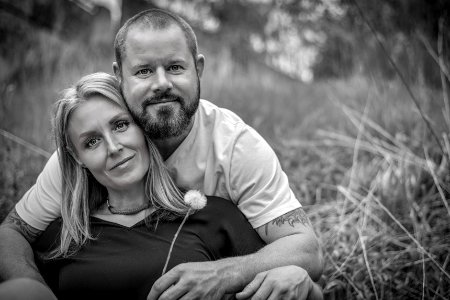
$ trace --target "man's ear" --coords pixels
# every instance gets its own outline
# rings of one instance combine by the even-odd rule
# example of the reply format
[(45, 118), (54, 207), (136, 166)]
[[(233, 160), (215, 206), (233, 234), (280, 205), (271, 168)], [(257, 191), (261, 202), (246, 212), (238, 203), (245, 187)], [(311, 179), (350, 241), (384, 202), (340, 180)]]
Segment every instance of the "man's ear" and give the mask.
[(201, 77), (204, 69), (205, 58), (204, 55), (198, 53), (196, 61), (197, 65), (197, 71), (199, 78)]
[(112, 67), (113, 67), (113, 71), (116, 77), (119, 82), (120, 84), (122, 80), (121, 72), (120, 68), (117, 62), (113, 62)]

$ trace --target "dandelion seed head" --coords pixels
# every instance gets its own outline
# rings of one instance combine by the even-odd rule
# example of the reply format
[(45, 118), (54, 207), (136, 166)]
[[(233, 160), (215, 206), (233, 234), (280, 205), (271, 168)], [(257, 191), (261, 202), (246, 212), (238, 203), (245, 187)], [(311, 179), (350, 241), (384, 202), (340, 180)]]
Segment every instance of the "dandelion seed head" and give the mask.
[(190, 190), (185, 194), (184, 199), (185, 203), (189, 205), (192, 209), (198, 210), (204, 208), (206, 205), (207, 200), (205, 196), (199, 191), (195, 190)]

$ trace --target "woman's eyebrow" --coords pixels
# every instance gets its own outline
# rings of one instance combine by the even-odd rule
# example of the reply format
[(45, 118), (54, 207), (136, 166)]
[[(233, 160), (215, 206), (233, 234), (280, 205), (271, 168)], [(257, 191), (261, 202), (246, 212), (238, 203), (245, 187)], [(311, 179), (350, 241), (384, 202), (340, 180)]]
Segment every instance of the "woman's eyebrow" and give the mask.
[(129, 114), (128, 113), (124, 111), (125, 112), (121, 112), (112, 117), (109, 121), (109, 124), (114, 124), (117, 120), (125, 118), (129, 118)]
[(89, 130), (84, 132), (83, 132), (78, 136), (78, 140), (82, 140), (86, 138), (87, 137), (88, 137), (97, 133), (97, 131), (93, 130)]

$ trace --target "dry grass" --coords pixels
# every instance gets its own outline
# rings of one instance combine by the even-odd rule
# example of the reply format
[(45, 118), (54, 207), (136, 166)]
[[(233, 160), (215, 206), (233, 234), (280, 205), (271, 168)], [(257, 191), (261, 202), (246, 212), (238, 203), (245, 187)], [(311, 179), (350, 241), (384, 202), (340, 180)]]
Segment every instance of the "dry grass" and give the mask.
[[(403, 88), (398, 83), (359, 77), (307, 85), (293, 81), (260, 66), (252, 65), (245, 68), (233, 63), (227, 51), (208, 53), (208, 47), (201, 47), (206, 52), (207, 68), (202, 79), (202, 96), (236, 112), (247, 122), (258, 130), (273, 146), (291, 182), (292, 188), (309, 213), (323, 246), (326, 259), (326, 291), (339, 291), (328, 296), (345, 299), (450, 299), (450, 226), (449, 194), (450, 188), (449, 159), (449, 129), (444, 121), (442, 95), (417, 84), (414, 91), (420, 98), (423, 111), (431, 120), (444, 145), (445, 155), (440, 152)], [(49, 135), (50, 127), (49, 117), (50, 105), (57, 99), (57, 92), (84, 74), (94, 71), (110, 71), (112, 53), (74, 41), (69, 43), (47, 34), (41, 34), (31, 52), (33, 65), (25, 64), (14, 80), (1, 82), (2, 108), (0, 112), (0, 126), (47, 151), (54, 149)], [(32, 183), (45, 163), (46, 157), (0, 135), (0, 220)]]
[[(327, 270), (328, 290), (339, 286), (344, 288), (349, 298), (366, 299), (448, 299), (450, 295), (450, 270), (448, 266), (450, 257), (450, 216), (449, 203), (450, 185), (448, 133), (443, 133), (443, 141), (446, 146), (444, 155), (436, 150), (437, 146), (425, 139), (419, 140), (415, 136), (401, 135), (392, 135), (375, 121), (367, 117), (367, 109), (363, 114), (340, 103), (341, 109), (356, 128), (358, 133), (353, 135), (322, 130), (318, 133), (326, 147), (339, 148), (352, 158), (352, 167), (347, 171), (348, 177), (338, 185), (336, 199), (321, 205), (312, 206), (309, 211), (323, 243), (329, 268)], [(435, 151), (433, 159), (427, 153)], [(419, 147), (417, 141), (423, 142)], [(415, 126), (422, 126), (420, 122)]]

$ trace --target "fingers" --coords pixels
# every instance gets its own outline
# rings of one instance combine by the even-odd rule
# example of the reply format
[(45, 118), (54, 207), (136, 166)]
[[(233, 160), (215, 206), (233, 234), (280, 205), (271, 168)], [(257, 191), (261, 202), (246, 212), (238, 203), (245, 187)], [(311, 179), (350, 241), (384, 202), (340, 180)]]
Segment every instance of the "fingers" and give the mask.
[[(265, 277), (261, 285), (254, 295), (252, 295), (250, 299), (255, 300), (264, 300), (269, 299), (273, 291), (273, 289), (271, 285), (270, 284), (266, 284), (266, 279)], [(277, 299), (279, 298), (275, 298), (273, 299)]]
[[(152, 287), (147, 297), (147, 300), (156, 300), (165, 292), (175, 284), (178, 282), (179, 278), (178, 272), (176, 272), (175, 268), (165, 274), (156, 281), (155, 282)], [(175, 289), (174, 293), (177, 292)]]
[(324, 298), (322, 288), (317, 284), (313, 282), (312, 285), (312, 286), (308, 295), (308, 300), (323, 300)]
[(241, 300), (245, 299), (258, 300), (306, 300), (311, 289), (312, 282), (305, 270), (294, 266), (287, 266), (273, 269), (256, 275), (254, 280), (247, 285), (242, 292), (236, 294), (236, 299)]
[(160, 295), (159, 300), (172, 299), (189, 299), (191, 298), (186, 298), (182, 296), (187, 296), (188, 291), (185, 286), (178, 284), (176, 284), (171, 286)]
[(258, 273), (252, 281), (240, 292), (235, 295), (236, 299), (240, 300), (250, 298), (260, 287), (266, 276), (267, 272), (261, 272), (263, 273)]

